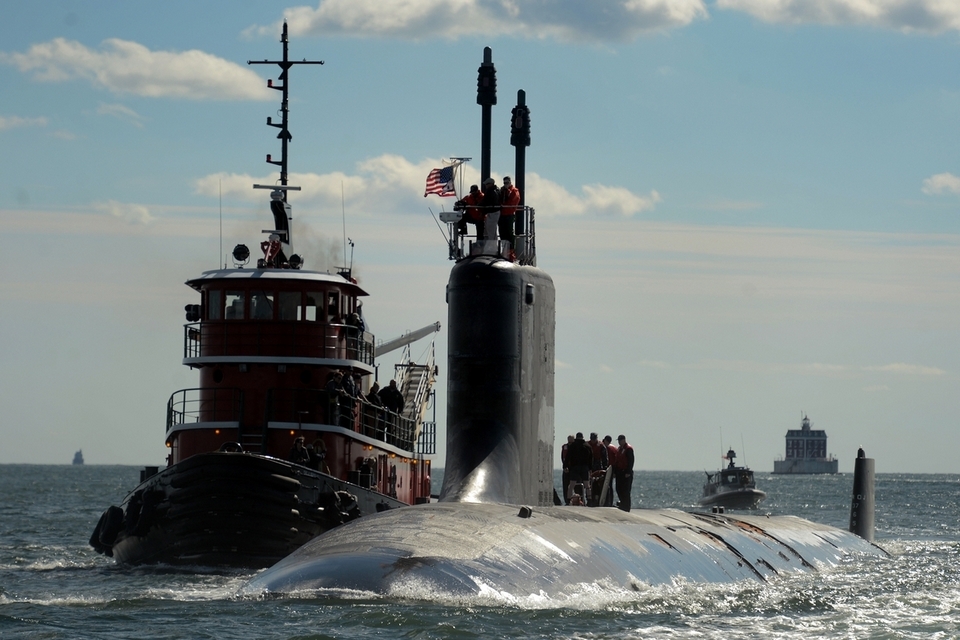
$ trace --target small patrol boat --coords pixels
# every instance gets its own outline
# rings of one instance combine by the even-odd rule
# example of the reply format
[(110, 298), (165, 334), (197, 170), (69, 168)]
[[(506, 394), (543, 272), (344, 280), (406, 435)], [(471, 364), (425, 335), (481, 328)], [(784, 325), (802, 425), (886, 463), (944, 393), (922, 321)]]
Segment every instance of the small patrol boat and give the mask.
[(729, 460), (728, 466), (715, 473), (706, 472), (707, 480), (703, 486), (703, 492), (698, 504), (707, 507), (720, 507), (732, 509), (755, 509), (766, 496), (764, 491), (757, 489), (753, 471), (747, 467), (735, 465), (736, 452), (731, 447), (724, 458)]
[[(89, 540), (91, 547), (123, 564), (163, 564), (262, 568), (273, 564), (319, 534), (361, 516), (430, 500), (430, 458), (435, 448), (435, 418), (428, 420), (436, 372), (431, 345), (422, 364), (410, 359), (409, 345), (440, 330), (437, 322), (387, 342), (377, 343), (362, 318), (360, 298), (367, 295), (347, 268), (335, 274), (305, 269), (309, 258), (293, 253), (292, 210), (287, 194), (300, 189), (287, 181), (288, 109), (287, 77), (294, 65), (323, 63), (289, 60), (287, 25), (283, 24), (283, 60), (252, 63), (280, 65), (280, 85), (268, 80), (268, 87), (282, 91), (281, 123), (267, 117), (267, 125), (280, 129), (281, 160), (265, 159), (281, 169), (277, 184), (252, 186), (269, 191), (273, 227), (259, 246), (264, 255), (249, 268), (250, 250), (241, 243), (232, 252), (234, 266), (205, 272), (185, 282), (199, 299), (185, 308), (187, 324), (183, 327), (183, 364), (199, 372), (198, 386), (173, 392), (167, 403), (165, 433), (168, 466), (143, 468), (139, 484), (119, 504), (105, 509)], [(388, 394), (375, 394), (376, 358), (399, 348), (404, 350)]]

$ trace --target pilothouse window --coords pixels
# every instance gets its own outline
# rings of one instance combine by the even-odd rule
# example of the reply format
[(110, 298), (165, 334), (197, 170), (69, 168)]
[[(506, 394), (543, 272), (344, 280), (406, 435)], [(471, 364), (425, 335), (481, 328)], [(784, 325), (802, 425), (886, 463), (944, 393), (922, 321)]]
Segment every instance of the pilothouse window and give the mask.
[(218, 290), (209, 290), (207, 293), (207, 304), (206, 308), (208, 320), (220, 320), (222, 317), (222, 291)]
[(272, 292), (258, 291), (251, 292), (251, 319), (266, 320), (273, 319), (274, 299), (274, 295)]
[(323, 319), (323, 304), (324, 296), (322, 292), (307, 292), (304, 308), (304, 319), (311, 322)]
[(340, 312), (340, 305), (339, 292), (333, 291), (328, 292), (327, 315), (328, 321), (335, 324), (343, 322)]
[(301, 320), (301, 308), (300, 306), (301, 296), (300, 292), (279, 292), (279, 320)]
[(227, 291), (225, 301), (225, 319), (229, 320), (234, 319), (244, 319), (245, 292), (241, 291)]

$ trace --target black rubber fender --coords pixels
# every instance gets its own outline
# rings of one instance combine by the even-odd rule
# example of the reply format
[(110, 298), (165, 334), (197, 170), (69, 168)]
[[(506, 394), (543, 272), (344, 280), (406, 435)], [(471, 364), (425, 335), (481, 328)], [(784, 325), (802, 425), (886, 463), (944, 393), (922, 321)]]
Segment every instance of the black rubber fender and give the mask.
[[(107, 511), (105, 510), (101, 515), (89, 539), (88, 543), (96, 552), (103, 554), (108, 551), (110, 551), (109, 547), (105, 547), (99, 542), (100, 535), (107, 517)], [(112, 552), (107, 554), (112, 556)]]
[(345, 522), (356, 519), (362, 516), (362, 512), (355, 496), (345, 491), (339, 491), (337, 492), (340, 504), (340, 509), (343, 514), (344, 523)]
[(102, 527), (98, 525), (99, 531), (98, 541), (103, 547), (112, 549), (114, 543), (123, 526), (124, 512), (120, 507), (114, 506), (110, 506), (104, 513), (102, 517)]
[(151, 490), (149, 491), (144, 491), (141, 498), (141, 506), (139, 511), (139, 515), (132, 528), (127, 530), (128, 535), (144, 536), (153, 524), (157, 511), (158, 505), (163, 501), (164, 494), (161, 490)]
[(128, 502), (124, 513), (123, 524), (124, 531), (128, 535), (132, 535), (136, 527), (141, 515), (141, 511), (143, 504), (142, 497), (143, 491), (136, 491), (130, 498)]

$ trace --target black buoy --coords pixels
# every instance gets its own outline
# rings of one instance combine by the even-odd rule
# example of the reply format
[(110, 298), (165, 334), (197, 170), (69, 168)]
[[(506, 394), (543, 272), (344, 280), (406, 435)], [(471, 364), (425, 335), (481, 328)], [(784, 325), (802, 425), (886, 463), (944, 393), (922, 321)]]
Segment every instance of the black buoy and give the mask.
[(867, 458), (863, 449), (859, 448), (855, 463), (853, 493), (851, 507), (849, 531), (870, 542), (874, 540), (874, 459)]

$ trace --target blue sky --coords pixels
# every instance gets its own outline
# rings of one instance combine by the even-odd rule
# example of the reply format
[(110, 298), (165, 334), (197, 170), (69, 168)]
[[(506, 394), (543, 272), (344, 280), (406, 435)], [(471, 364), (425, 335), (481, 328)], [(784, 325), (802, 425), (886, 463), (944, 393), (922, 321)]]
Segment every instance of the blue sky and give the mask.
[[(291, 72), (291, 159), (296, 245), (312, 269), (343, 264), (343, 230), (356, 243), (353, 266), (371, 297), (363, 307), (379, 340), (446, 318), (443, 291), (450, 265), (433, 213), (452, 202), (422, 195), (425, 174), (450, 156), (472, 156), (466, 179), (479, 175), (479, 108), (474, 101), (483, 47), (491, 46), (500, 89), (494, 114), (493, 173), (513, 173), (508, 121), (518, 90), (525, 90), (532, 121), (532, 144), (527, 153), (527, 203), (537, 208), (539, 263), (558, 285), (556, 436), (576, 431), (628, 434), (645, 469), (711, 469), (731, 444), (754, 469), (769, 471), (804, 412), (830, 436), (829, 449), (848, 473), (859, 445), (876, 459), (879, 472), (960, 472), (960, 392), (960, 4), (923, 0), (598, 0), (588, 3), (512, 0), (330, 0), (303, 7), (249, 2), (37, 2), (8, 6), (0, 30), (0, 218), (5, 263), (0, 310), (0, 463), (67, 463), (79, 447), (91, 463), (162, 464), (165, 405), (171, 393), (198, 381), (181, 363), (183, 305), (197, 300), (184, 281), (217, 266), (232, 245), (258, 242), (267, 217), (263, 195), (249, 185), (276, 179), (263, 157), (280, 149), (265, 117), (276, 115), (279, 93), (265, 88), (276, 69), (245, 63), (280, 56), (280, 23), (289, 20), (291, 57), (326, 61)], [(437, 341), (441, 370), (438, 416), (443, 430), (445, 337)]]

